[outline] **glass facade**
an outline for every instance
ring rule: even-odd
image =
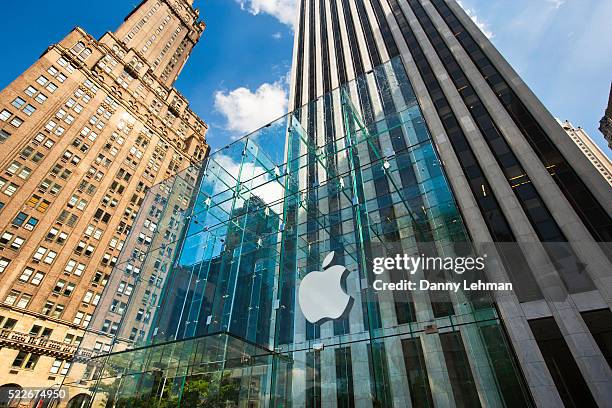
[[[159,407],[281,407],[532,406],[531,399],[525,388],[491,293],[484,291],[383,291],[374,289],[376,279],[397,283],[407,278],[404,270],[389,268],[379,275],[373,272],[374,259],[402,255],[453,258],[476,255],[410,83],[399,59],[393,59],[209,156],[206,161],[151,189],[106,288],[82,347],[81,370],[72,370],[63,384],[73,395],[88,394],[94,407],[154,406]],[[329,293],[318,293],[320,305],[302,303],[300,289],[307,276],[313,280],[328,269],[343,270],[338,288],[329,287]],[[313,320],[306,308],[324,310],[333,296],[349,296],[343,312],[336,318],[331,312]],[[441,268],[415,272],[415,277],[435,282],[454,282],[457,276]],[[461,281],[484,280],[484,275],[461,276]]]

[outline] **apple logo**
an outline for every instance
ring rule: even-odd
[[[349,309],[349,305],[352,304],[353,298],[344,291],[342,283],[347,274],[348,270],[343,265],[335,265],[328,268],[334,257],[335,252],[331,251],[324,259],[322,266],[323,271],[313,271],[307,274],[302,280],[300,284],[298,296],[299,304],[303,314],[308,322],[315,324],[327,319],[338,319]]]

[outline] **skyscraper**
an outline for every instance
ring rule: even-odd
[[[352,407],[605,406],[611,401],[610,334],[611,230],[609,185],[457,4],[451,0],[301,0],[299,7],[292,78],[291,113],[210,154],[204,162],[152,188],[126,247],[137,246],[142,232],[144,241],[166,240],[139,253],[138,262],[149,266],[137,271],[128,253],[114,270],[105,296],[92,321],[101,324],[91,336],[107,342],[102,354],[89,359],[84,374],[63,383],[71,389],[87,390],[95,407],[170,406]],[[117,322],[115,300],[125,277],[158,275],[158,265],[165,265],[160,291],[153,288],[158,279],[134,279],[141,289],[126,302],[129,308],[152,311],[145,326],[125,318]],[[514,290],[384,290],[379,283],[402,285],[407,280],[447,283],[511,283]],[[477,255],[487,259],[482,271],[468,273],[440,266],[406,269],[385,261],[400,258],[467,260]],[[167,210],[153,231],[147,226],[170,197],[189,197],[182,218]]]
[[[611,344],[603,338],[612,329],[611,288],[612,190],[537,98],[458,4],[452,0],[305,0],[300,2],[300,14],[296,32],[291,103],[295,109],[396,56],[402,60],[396,71],[405,72],[413,88],[472,240],[476,242],[514,242],[523,249],[508,257],[501,250],[502,265],[498,272],[514,283],[515,295],[497,299],[497,306],[534,400],[540,406],[570,406],[574,403],[607,405],[612,398]],[[375,116],[388,109],[389,103],[370,94],[365,83],[357,92],[363,114]],[[588,265],[583,271],[566,269],[558,259],[560,251],[570,255],[571,262]],[[550,259],[551,267],[540,269],[534,264],[543,259]],[[317,141],[329,136],[329,130],[317,133]],[[328,120],[312,111],[313,122]]]
[[[612,86],[611,84],[610,94],[607,107],[605,111],[604,115],[600,121],[600,125],[599,129],[602,133],[609,144],[610,148],[612,148]]]
[[[205,138],[207,126],[188,106],[188,102],[173,85],[205,27],[193,5],[193,0],[144,0],[132,11],[117,30],[96,39],[77,27],[58,43],[51,45],[37,61],[0,93],[0,212],[0,346],[0,386],[47,388],[61,383],[92,316],[148,189],[152,186],[203,159],[209,150]]]
[[[567,121],[560,122],[563,128],[581,150],[606,180],[612,185],[612,163],[608,157],[593,141],[583,128],[579,127],[574,127],[571,122]]]

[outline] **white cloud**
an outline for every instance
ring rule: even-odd
[[[462,1],[458,0],[458,3],[464,10],[473,21],[476,25],[484,34],[486,36],[490,39],[494,37],[493,32],[488,28],[488,24],[481,20],[479,18],[474,10],[464,5]],[[565,1],[563,0],[546,0],[549,1]]]
[[[217,111],[224,115],[227,121],[225,128],[230,131],[238,133],[238,136],[254,131],[286,114],[288,106],[288,97],[286,87],[283,79],[274,83],[265,83],[260,86],[254,92],[247,88],[241,87],[228,92],[220,91],[216,92],[215,97],[215,107]]]
[[[236,180],[241,176],[241,182],[245,183],[248,188],[252,189],[252,194],[262,199],[266,204],[271,205],[275,203],[271,208],[278,213],[280,205],[280,201],[284,196],[284,189],[278,180],[273,180],[273,175],[263,167],[255,165],[251,162],[245,162],[242,166],[230,156],[221,153],[217,153],[210,156],[213,160]],[[216,183],[214,194],[219,193],[226,188],[221,186],[222,183]],[[236,198],[237,202],[236,207],[243,205],[243,199],[241,196]],[[223,204],[227,206],[226,211],[231,210],[231,201]],[[244,189],[242,194],[247,194]]]
[[[247,11],[253,15],[257,15],[263,13],[271,15],[278,19],[282,23],[294,28],[297,17],[298,9],[298,5],[296,0],[234,0],[239,3],[242,9]]]
[[[273,34],[272,33],[272,37],[276,40],[280,40],[282,38],[282,34],[281,32],[277,32]]]
[[[555,9],[559,9],[565,2],[565,0],[545,0],[546,2],[551,4]]]

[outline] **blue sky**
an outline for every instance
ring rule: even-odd
[[[612,0],[462,0],[462,4],[488,33],[495,44],[554,115],[582,127],[611,155],[597,127],[605,107],[612,77]],[[283,114],[287,105],[287,74],[290,69],[293,41],[292,20],[295,0],[195,0],[208,27],[175,86],[189,98],[192,108],[210,125],[209,142],[214,149],[221,147],[237,137]],[[54,2],[37,0],[24,7],[24,3],[11,1],[3,3],[4,20],[0,30],[3,41],[4,63],[0,65],[0,88],[4,87],[40,56],[49,44],[59,41],[73,26],[79,25],[97,38],[107,30],[113,31],[139,0],[105,0],[104,7],[86,8],[80,0],[63,0],[60,7]]]

